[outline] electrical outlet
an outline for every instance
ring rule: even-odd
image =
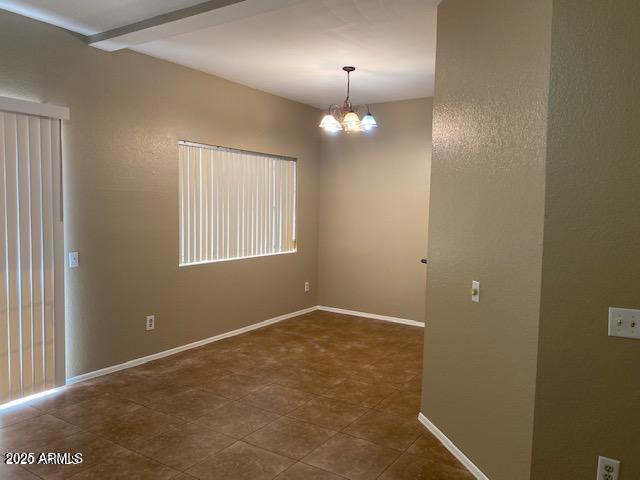
[[[477,281],[472,281],[471,294],[471,298],[472,302],[479,303],[480,299],[480,283]]]
[[[600,456],[598,459],[598,473],[597,480],[619,480],[619,475],[620,461]]]
[[[305,292],[309,292],[310,290],[310,281],[309,283],[308,281],[304,283],[304,290]]]
[[[69,268],[75,268],[79,267],[79,253],[77,252],[69,252],[68,255],[68,260]]]
[[[146,329],[147,331],[154,330],[155,328],[155,315],[151,315],[146,317]]]

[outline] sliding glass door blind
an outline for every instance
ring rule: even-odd
[[[0,404],[54,387],[56,373],[55,362],[55,290],[62,286],[56,285],[54,273],[56,226],[54,217],[59,210],[59,199],[56,195],[60,180],[60,120],[0,111],[0,262],[2,269],[0,280]]]
[[[186,265],[296,252],[296,159],[184,142],[178,144],[179,152],[180,242],[180,265]]]

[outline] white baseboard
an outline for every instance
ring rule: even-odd
[[[418,420],[443,444],[453,455],[458,461],[462,464],[475,476],[477,480],[490,480],[464,453],[455,446],[456,445],[426,417],[421,413],[419,413]]]
[[[214,342],[251,331],[257,329],[317,310],[315,306],[269,319],[244,327],[191,343],[160,352],[94,371],[83,374],[73,377],[67,378],[66,383],[68,385],[91,379],[133,367],[187,350],[199,347]]]
[[[260,328],[291,318],[319,310],[348,315],[374,319],[420,327],[424,327],[424,323],[400,318],[347,310],[337,308],[322,306],[315,306],[276,317],[238,329],[174,348],[101,369],[76,376],[67,378],[66,383],[68,385],[84,381],[133,367],[168,356],[187,350],[199,347],[210,343],[241,334]]]
[[[385,321],[420,327],[425,327],[423,322],[393,317],[322,306],[314,306],[308,308],[276,317],[228,332],[191,343],[108,367],[66,379],[66,386],[137,366],[148,362],[201,346],[230,337],[241,334],[292,318],[318,310]],[[19,399],[0,405],[0,410],[6,409],[59,391],[65,387],[62,386],[24,398]],[[486,476],[477,478],[485,480]]]
[[[318,306],[317,309],[322,311],[367,318],[384,321],[408,325],[419,327],[424,327],[424,322],[388,316],[381,315],[362,312],[343,309],[325,306]]]

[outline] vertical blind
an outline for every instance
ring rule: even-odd
[[[60,155],[60,121],[33,116],[0,111],[0,261],[2,268],[0,279],[0,403],[15,399],[52,388],[55,382],[54,345],[54,288],[54,182],[58,178]]]
[[[180,245],[180,265],[186,265],[292,252],[296,250],[296,159],[185,142],[179,142]]]

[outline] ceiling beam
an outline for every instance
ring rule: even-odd
[[[202,3],[160,15],[107,31],[88,36],[87,41],[89,45],[108,51],[114,51],[132,47],[145,43],[186,33],[242,19],[289,6],[305,0],[209,0]]]

